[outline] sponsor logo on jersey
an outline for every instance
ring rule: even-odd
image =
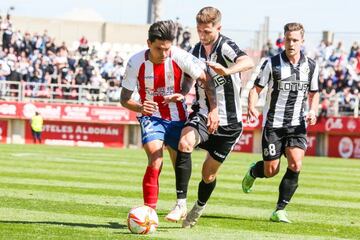
[[[309,84],[307,81],[302,81],[296,80],[296,78],[295,74],[294,74],[289,77],[278,81],[278,90],[283,91],[304,91],[308,90]]]

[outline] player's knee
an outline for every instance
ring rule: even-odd
[[[150,167],[159,169],[161,167],[163,159],[161,158],[153,158],[155,159],[151,159],[149,162],[149,165]]]
[[[205,183],[208,184],[212,182],[216,179],[216,175],[215,174],[211,174],[209,175],[203,175],[202,178]]]
[[[277,166],[271,166],[269,167],[264,169],[264,173],[265,177],[269,178],[275,176],[277,173],[278,175],[279,169],[279,167]]]
[[[179,142],[178,149],[179,151],[184,152],[189,152],[189,153],[193,151],[194,147],[193,147],[195,143],[195,140],[193,140],[190,138],[186,136],[185,136],[181,138]]]
[[[294,172],[300,172],[302,167],[302,163],[300,162],[295,162],[290,164],[289,163],[288,168]]]

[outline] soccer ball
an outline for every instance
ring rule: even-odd
[[[127,223],[128,228],[132,233],[139,234],[147,234],[155,232],[158,226],[158,217],[156,212],[154,209],[147,206],[139,206],[141,207],[136,207],[131,209],[128,214]]]

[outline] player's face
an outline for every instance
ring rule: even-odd
[[[157,39],[153,42],[147,41],[149,49],[150,49],[150,61],[154,63],[155,64],[159,64],[164,62],[166,58],[170,55],[170,49],[172,45],[172,42],[168,40],[161,40]]]
[[[294,57],[300,54],[301,47],[303,43],[304,42],[303,37],[301,34],[301,31],[289,31],[285,33],[285,49],[287,56]]]
[[[200,41],[204,46],[212,45],[217,39],[218,38],[221,27],[221,25],[220,24],[216,24],[214,25],[211,23],[206,23],[208,24],[202,23],[201,24],[197,24],[197,30]]]

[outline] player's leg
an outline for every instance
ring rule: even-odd
[[[169,221],[176,222],[185,218],[187,210],[186,200],[187,196],[188,184],[190,179],[192,168],[191,157],[191,153],[197,144],[196,140],[200,138],[197,131],[192,127],[188,126],[183,129],[181,135],[179,144],[178,149],[174,163],[176,182],[176,188],[177,200],[174,206],[170,212],[166,215],[165,219]]]
[[[276,220],[284,222],[291,222],[287,219],[287,215],[285,211],[285,208],[290,201],[296,190],[298,186],[298,181],[299,175],[302,165],[302,161],[304,157],[306,148],[306,132],[305,127],[299,126],[288,129],[288,136],[286,139],[286,145],[285,152],[287,159],[288,163],[288,167],[284,176],[279,186],[279,196],[275,212],[273,214],[271,220]],[[279,216],[273,218],[274,214]]]
[[[165,130],[161,122],[162,120],[157,118],[147,117],[148,116],[139,118],[141,129],[143,146],[148,158],[148,165],[145,173],[143,179],[143,192],[144,204],[155,209],[158,199],[159,188],[159,184],[158,180],[162,165],[163,157],[163,145]]]
[[[175,165],[177,154],[177,149],[179,142],[180,137],[184,122],[171,122],[167,128],[167,129],[165,137],[165,143],[167,146],[167,148],[175,171]],[[175,222],[185,218],[187,212],[186,199],[178,199],[176,203],[172,209],[169,214],[166,215],[165,219],[169,221]]]
[[[159,140],[154,140],[147,143],[143,146],[148,158],[148,165],[145,174],[143,178],[143,192],[144,204],[155,209],[156,209],[156,205],[158,200],[159,186],[159,181],[158,181],[163,159],[163,141]]]
[[[252,164],[247,172],[244,177],[242,183],[242,188],[244,193],[250,193],[254,184],[256,178],[264,178],[264,177],[268,178],[276,175],[279,171],[280,162],[279,160],[282,153],[282,139],[279,132],[281,131],[265,127],[263,131],[262,138],[262,154],[263,160],[257,162]]]
[[[198,199],[195,203],[193,207],[186,217],[186,218],[183,222],[182,227],[185,228],[193,227],[197,223],[203,212],[205,208],[207,202],[216,186],[216,177],[219,169],[222,163],[212,158],[208,153],[202,169],[202,179],[198,186]]]
[[[188,186],[191,174],[192,169],[191,154],[196,145],[198,145],[202,140],[208,136],[206,125],[206,119],[204,116],[194,113],[189,116],[189,120],[185,123],[185,127],[182,129],[180,138],[178,146],[178,150],[176,158],[175,167],[176,187],[177,201],[170,213],[164,218],[170,221],[178,221],[186,216],[183,213],[183,211],[186,207],[186,202]]]
[[[202,173],[202,179],[198,186],[198,199],[189,213],[183,223],[183,227],[186,228],[192,227],[195,225],[202,214],[209,199],[216,186],[216,177],[218,173],[219,168],[240,138],[242,131],[242,123],[232,124],[228,126],[220,126],[215,134],[209,135],[209,140],[199,145],[202,148],[206,149],[208,152],[207,156],[203,164]]]

